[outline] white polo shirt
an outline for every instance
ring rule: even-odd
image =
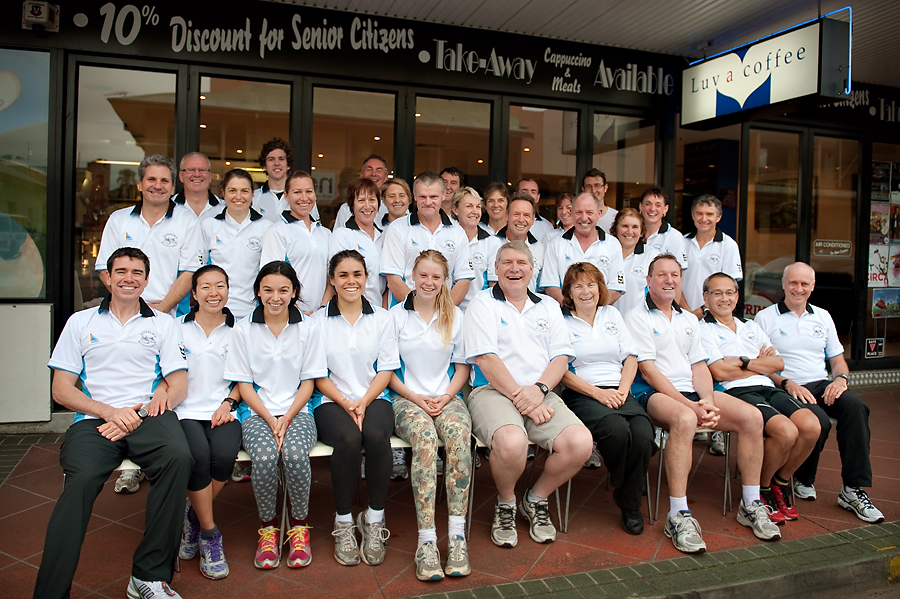
[[[686,393],[695,392],[691,367],[695,363],[705,361],[707,357],[702,345],[698,320],[693,314],[682,309],[673,302],[673,311],[671,320],[656,307],[648,293],[643,303],[624,316],[636,346],[638,363],[648,360],[655,360],[657,369],[670,380],[676,390]]]
[[[330,231],[314,219],[311,231],[303,221],[296,218],[289,211],[285,211],[280,221],[272,225],[263,235],[260,262],[261,267],[272,261],[280,260],[289,262],[296,272],[301,284],[301,295],[299,304],[304,313],[319,309],[327,284],[327,266]]]
[[[356,250],[364,257],[367,271],[367,281],[365,291],[365,296],[373,306],[381,306],[383,294],[386,287],[386,278],[380,274],[380,259],[383,243],[383,234],[378,227],[374,227],[375,235],[374,240],[356,224],[355,218],[351,217],[344,227],[335,228],[329,240],[328,255],[328,261],[340,251],[349,249]]]
[[[489,287],[489,283],[497,281],[495,266],[496,251],[505,242],[479,227],[474,238],[469,241],[469,251],[471,264],[475,278],[470,284],[469,290],[459,306],[461,310],[465,311],[471,301],[480,291]]]
[[[583,251],[580,243],[575,235],[575,228],[572,227],[548,245],[545,252],[544,267],[541,273],[540,288],[555,287],[561,289],[567,269],[573,264],[579,262],[589,262],[598,268],[603,275],[608,289],[612,291],[626,292],[625,276],[621,245],[616,238],[606,234],[600,227],[595,227],[599,238],[589,246],[587,251]]]
[[[171,198],[179,207],[187,209],[192,214],[198,217],[201,221],[213,217],[217,214],[224,208],[224,202],[214,194],[208,190],[208,200],[201,211],[200,215],[196,215],[192,207],[187,203],[183,193],[178,193]]]
[[[454,306],[454,319],[450,344],[445,344],[437,327],[437,312],[427,324],[414,308],[414,292],[407,295],[404,303],[395,305],[389,312],[392,318],[397,337],[397,341],[401,365],[398,376],[411,391],[431,397],[437,397],[447,392],[451,377],[455,371],[453,364],[466,364],[466,358],[463,339],[463,312]]]
[[[282,213],[286,211],[290,212],[290,204],[284,199],[285,191],[278,192],[270,191],[267,180],[261,187],[255,190],[250,205],[266,219],[274,223],[280,222]],[[313,219],[318,221],[320,219],[317,205],[314,205],[310,214]]]
[[[178,327],[185,350],[188,368],[188,388],[186,398],[173,409],[179,419],[209,420],[231,391],[231,382],[224,378],[226,359],[231,345],[235,316],[225,307],[226,320],[207,336],[204,330],[196,321],[196,312],[192,311],[178,319]]]
[[[348,400],[357,401],[365,395],[378,372],[395,370],[401,367],[392,316],[381,307],[374,307],[363,297],[362,314],[353,325],[341,314],[335,297],[327,305],[316,312],[313,317],[319,324],[324,343],[324,352],[328,368],[327,376],[337,388]],[[310,401],[311,409],[333,401],[317,390]],[[390,396],[387,387],[378,397],[390,401]]]
[[[607,207],[607,211],[598,219],[597,225],[601,228],[608,234],[614,236],[611,231],[612,226],[615,218],[619,211],[612,207]]]
[[[421,224],[416,213],[412,213],[408,217],[394,221],[384,234],[384,240],[381,258],[381,274],[401,276],[405,282],[410,282],[414,263],[419,254],[426,249],[435,249],[445,256],[449,264],[452,283],[465,279],[474,279],[474,273],[470,264],[469,241],[463,229],[455,223],[441,210],[440,214],[441,222],[433,234],[427,227]]]
[[[536,293],[538,288],[545,261],[547,246],[529,231],[527,234],[527,243],[532,253],[534,261],[533,273],[528,288],[532,293]],[[500,243],[497,249],[508,242],[507,235],[508,226],[499,230],[496,236]],[[488,274],[488,281],[497,280],[496,269],[496,251],[491,261],[490,270]]]
[[[518,385],[523,386],[536,384],[551,361],[558,356],[574,357],[559,304],[550,297],[529,292],[522,313],[506,299],[504,292],[498,284],[479,293],[471,303],[466,313],[464,325],[464,342],[468,362],[474,365],[470,375],[470,383],[474,387],[488,384],[488,380],[474,362],[476,357],[487,354],[495,354],[501,359]]]
[[[261,214],[251,208],[248,216],[240,224],[224,209],[212,218],[201,221],[200,227],[204,245],[204,254],[208,263],[220,266],[229,274],[229,297],[227,306],[237,319],[242,319],[251,313],[256,306],[256,301],[253,286],[261,265],[262,239],[266,230],[272,226],[271,222],[262,218]]]
[[[800,384],[824,380],[828,378],[825,361],[842,354],[844,349],[840,341],[832,318],[827,310],[808,304],[801,318],[789,310],[782,300],[776,304],[768,307],[758,313],[753,321],[768,335],[772,344],[784,360],[785,368],[781,375]]]
[[[481,228],[491,235],[494,236],[499,232],[494,230],[493,229],[489,224],[484,222],[480,222],[479,227]]]
[[[686,254],[685,245],[685,239],[679,231],[670,225],[666,220],[662,220],[659,230],[653,234],[646,240],[645,246],[659,253],[671,253],[679,262],[684,270],[689,267]]]
[[[165,298],[175,282],[180,272],[194,272],[205,263],[198,217],[189,209],[178,208],[174,201],[170,200],[166,215],[151,226],[142,215],[142,200],[132,208],[125,208],[115,211],[109,218],[104,228],[95,265],[97,271],[106,270],[108,257],[117,249],[124,247],[135,247],[140,249],[150,258],[150,270],[147,286],[142,296],[148,303],[156,303]]]
[[[542,241],[551,234],[554,229],[554,226],[552,222],[544,218],[538,214],[535,214],[535,219],[530,231],[538,240]]]
[[[52,353],[48,366],[53,369],[70,372],[80,377],[83,392],[92,399],[115,408],[132,407],[142,402],[146,408],[160,380],[175,371],[187,369],[188,365],[175,321],[172,317],[151,308],[141,298],[139,312],[123,325],[109,310],[110,300],[107,296],[97,309],[87,309],[73,314],[68,320]],[[74,421],[97,418],[95,416],[77,413]]]
[[[638,355],[633,340],[622,316],[614,307],[608,305],[598,307],[593,324],[589,324],[578,317],[566,306],[562,310],[575,357],[570,363],[569,367],[576,375],[589,384],[595,386],[616,386],[620,384],[624,361],[631,355]]]
[[[264,308],[259,305],[250,316],[238,322],[234,329],[232,343],[226,359],[224,376],[226,380],[253,384],[262,402],[272,415],[279,416],[284,415],[293,403],[301,381],[325,377],[328,373],[323,345],[322,332],[317,322],[312,318],[303,316],[299,309],[290,305],[288,324],[276,338],[265,323]],[[312,412],[308,402],[302,411]]]
[[[683,275],[683,282],[682,287],[685,299],[692,310],[696,310],[704,304],[702,288],[704,280],[709,276],[718,272],[723,272],[740,281],[743,276],[740,253],[737,242],[717,229],[713,240],[707,243],[701,249],[696,239],[696,233],[685,234],[685,250],[688,266]]]
[[[734,333],[729,327],[719,323],[711,313],[707,312],[700,322],[701,337],[704,349],[707,354],[707,363],[711,364],[726,357],[731,358],[747,357],[752,359],[757,358],[765,347],[773,345],[766,334],[754,321],[746,321],[736,316],[734,320],[736,328]],[[754,374],[749,377],[730,381],[718,381],[726,390],[738,387],[757,386],[775,386],[770,378],[759,374]]]
[[[638,241],[633,252],[622,260],[625,277],[626,292],[613,304],[623,316],[632,310],[643,302],[647,285],[646,279],[649,268],[649,264],[657,254],[655,250],[646,247],[642,241]]]
[[[341,204],[339,209],[332,228],[335,233],[340,228],[347,227],[350,219],[354,217],[347,202],[346,201]],[[379,201],[379,206],[376,213],[375,222],[380,222],[384,225],[388,212],[387,208],[383,202]]]

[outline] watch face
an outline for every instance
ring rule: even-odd
[[[137,411],[138,416],[142,419],[147,417],[149,414],[146,408],[142,407]]]

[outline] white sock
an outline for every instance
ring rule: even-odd
[[[418,529],[418,544],[420,545],[427,542],[432,542],[436,543],[437,540],[436,529],[432,528],[433,529]]]
[[[531,489],[527,492],[526,500],[530,502],[535,503],[542,501],[546,501],[547,498],[542,498],[535,495]]]
[[[352,524],[353,520],[351,512],[347,514],[336,514],[335,522],[338,524]]]
[[[376,510],[370,507],[369,507],[367,511],[366,520],[368,524],[377,523],[384,523],[384,510]]]
[[[448,534],[449,537],[457,536],[465,538],[465,532],[466,516],[457,516],[449,515]]]
[[[498,495],[498,505],[510,508],[511,509],[515,510],[516,506],[516,501],[515,497],[510,501],[505,501],[501,500]]]
[[[682,497],[675,497],[669,496],[670,504],[669,517],[673,518],[678,515],[679,511],[689,511],[689,509],[686,496]]]
[[[742,496],[745,507],[749,507],[753,501],[760,500],[760,485],[742,485]]]
[[[848,485],[843,485],[842,489],[845,494],[850,495],[855,495],[856,493],[857,488],[846,486]]]

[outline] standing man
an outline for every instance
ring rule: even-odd
[[[515,484],[524,470],[529,442],[551,450],[540,476],[525,493],[518,511],[528,521],[530,538],[539,543],[549,543],[556,539],[557,532],[551,521],[548,505],[549,495],[576,474],[591,454],[592,440],[590,432],[551,389],[559,383],[573,354],[559,304],[529,291],[529,283],[533,273],[533,259],[528,245],[521,241],[511,241],[499,248],[496,258],[497,285],[478,294],[469,305],[464,323],[464,342],[468,362],[475,365],[470,376],[473,389],[468,399],[474,434],[491,449],[491,470],[498,493],[491,533],[492,542],[504,548],[517,545]]]
[[[815,479],[819,457],[831,428],[829,417],[837,419],[837,439],[842,465],[841,474],[843,485],[837,499],[838,504],[869,524],[884,521],[883,513],[873,505],[863,488],[873,486],[869,454],[870,448],[869,409],[858,395],[848,390],[849,371],[834,323],[828,311],[810,304],[808,300],[815,287],[815,271],[808,264],[797,262],[785,267],[782,282],[785,296],[783,300],[759,312],[754,320],[768,335],[777,351],[784,358],[784,371],[770,376],[773,382],[795,398],[807,404],[818,417],[821,427],[821,436],[809,457],[794,474],[794,489],[796,498],[816,500]],[[828,379],[825,361],[829,362],[833,379]]]
[[[259,165],[264,169],[268,177],[266,182],[253,193],[252,208],[274,223],[280,222],[282,213],[290,210],[290,205],[284,196],[286,181],[293,168],[293,152],[289,143],[281,138],[277,137],[270,140],[263,145],[258,158]],[[319,220],[318,208],[314,205],[311,212],[312,219]]]
[[[547,246],[540,284],[547,294],[563,305],[562,283],[569,266],[577,262],[589,262],[600,269],[609,292],[609,304],[614,303],[626,291],[624,265],[621,245],[617,239],[604,231],[598,224],[603,203],[593,192],[583,192],[575,198],[573,205],[573,227],[559,237],[553,239]]]
[[[373,153],[366,158],[363,163],[360,172],[360,177],[371,179],[376,185],[380,192],[388,178],[389,171],[387,162],[385,158],[378,154]],[[344,202],[339,209],[334,223],[333,228],[345,227],[347,222],[352,218],[352,213],[348,204]],[[375,220],[376,223],[384,223],[386,217],[388,212],[387,208],[383,201],[379,201],[379,205]],[[317,219],[319,215],[315,215]]]
[[[543,267],[545,255],[545,244],[536,237],[532,232],[536,216],[536,212],[532,196],[526,192],[516,192],[507,203],[507,225],[499,230],[496,235],[502,242],[511,241],[521,241],[526,243],[531,251],[533,271],[529,286],[530,291],[535,292]],[[489,280],[493,279],[494,274],[489,270]]]
[[[692,438],[697,427],[738,432],[737,458],[742,480],[742,496],[737,514],[738,523],[751,528],[755,536],[764,540],[779,540],[781,535],[769,518],[767,506],[760,499],[760,477],[763,454],[763,419],[757,408],[726,394],[715,391],[702,344],[698,319],[675,302],[680,292],[682,271],[680,264],[672,254],[660,254],[649,263],[647,279],[648,291],[643,303],[624,316],[637,346],[639,374],[632,387],[633,395],[651,417],[670,432],[664,456],[670,496],[670,507],[664,531],[678,550],[687,553],[700,553],[706,550],[697,521],[692,517],[686,494],[692,459]]]
[[[180,161],[179,179],[183,186],[183,191],[172,197],[176,204],[188,209],[201,220],[215,216],[224,206],[220,203],[223,201],[210,191],[211,175],[211,165],[207,156],[199,152],[192,152],[185,155]]]
[[[706,194],[698,197],[693,201],[691,211],[696,231],[685,235],[685,251],[687,266],[684,276],[682,307],[686,308],[699,318],[703,317],[704,296],[703,289],[704,281],[713,273],[724,272],[737,281],[742,280],[743,273],[738,245],[734,240],[716,228],[722,217],[722,205],[720,200],[712,195]]]
[[[683,269],[688,268],[685,246],[685,240],[681,233],[667,222],[665,218],[669,210],[668,198],[666,193],[662,188],[655,186],[650,186],[643,192],[639,207],[644,223],[644,244],[658,253],[668,253],[676,257]]]
[[[445,191],[444,197],[441,208],[445,213],[450,214],[453,194],[460,188],[464,175],[458,168],[453,166],[443,169],[439,174],[444,183]]]
[[[465,297],[474,274],[470,261],[469,242],[464,230],[449,217],[441,208],[444,195],[444,184],[442,178],[427,170],[416,177],[413,188],[417,211],[391,224],[382,236],[384,240],[381,257],[381,274],[386,276],[388,286],[396,302],[402,301],[410,291],[414,263],[419,254],[426,249],[434,249],[442,253],[449,263],[451,280],[447,282],[454,303],[458,306]]]
[[[600,214],[598,221],[598,225],[608,234],[618,211],[614,208],[605,204],[605,196],[608,190],[608,186],[605,173],[593,167],[582,176],[582,192],[588,192],[592,193],[598,197],[601,205]]]
[[[141,297],[148,283],[150,264],[147,254],[131,246],[113,250],[105,266],[111,294],[97,309],[87,309],[70,316],[48,363],[53,372],[52,395],[55,401],[77,413],[74,424],[68,428],[59,459],[65,475],[64,487],[50,519],[34,593],[35,599],[68,598],[94,503],[111,472],[127,457],[140,465],[152,482],[147,498],[144,534],[135,554],[126,595],[131,599],[168,599],[181,597],[170,588],[182,526],[184,502],[193,459],[177,417],[164,402],[151,401],[152,392],[163,379],[167,382],[168,403],[177,404],[187,392],[186,358],[172,317],[152,309]]]
[[[539,240],[543,240],[554,228],[552,223],[539,215],[540,192],[538,184],[534,179],[528,178],[524,178],[517,182],[516,191],[528,194],[532,199],[535,214],[532,234]]]

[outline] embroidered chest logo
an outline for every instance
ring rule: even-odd
[[[456,243],[452,240],[446,240],[444,245],[446,250],[450,253],[451,253],[455,252],[456,248]]]
[[[813,337],[821,339],[825,337],[825,328],[820,325],[815,325],[812,330]]]
[[[618,335],[619,331],[617,324],[612,322],[607,322],[609,323],[605,323],[604,328],[605,333],[609,335],[614,336]]]
[[[691,327],[686,327],[684,331],[685,337],[688,341],[692,341],[694,334],[693,328]]]
[[[748,341],[755,344],[757,342],[757,338],[755,332],[750,331],[745,336]]]
[[[538,318],[535,322],[535,330],[542,332],[547,332],[549,329],[549,323],[547,319],[543,318]]]
[[[100,342],[99,338],[95,336],[92,334],[90,334],[90,342],[91,344],[95,344]]]
[[[607,268],[608,267],[610,262],[608,256],[601,256],[599,257],[598,258],[598,263],[599,267],[603,268]]]
[[[229,349],[229,343],[225,343],[222,347],[222,350],[220,354],[221,359],[224,361],[228,358],[227,357]]]
[[[639,265],[632,267],[632,268],[630,272],[633,277],[641,277],[645,276],[645,271],[643,266]]]
[[[178,236],[172,233],[167,233],[162,236],[161,242],[164,246],[169,247],[175,247],[178,242]]]
[[[157,343],[157,335],[154,331],[146,330],[140,333],[139,342],[143,347],[148,348],[152,348],[156,347]]]
[[[247,248],[255,252],[261,252],[261,241],[259,237],[250,237],[247,241]]]
[[[472,260],[470,261],[474,264],[480,265],[484,263],[485,257],[482,252],[476,252],[471,255]]]
[[[718,266],[721,264],[721,260],[720,256],[716,254],[712,254],[707,258],[707,262],[711,265],[714,266]]]

